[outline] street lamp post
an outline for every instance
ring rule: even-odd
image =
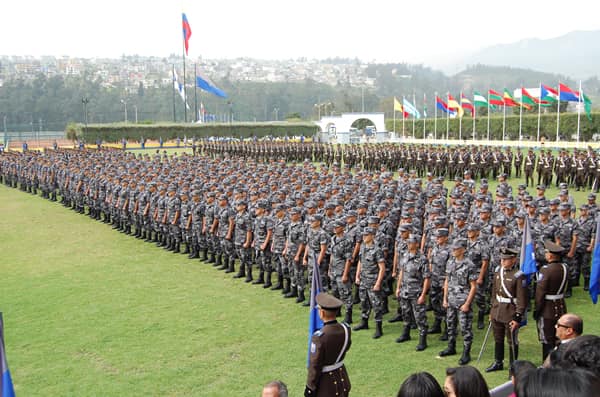
[[[125,99],[121,99],[121,102],[124,106],[124,115],[125,123],[129,122],[128,121],[127,105],[127,101]]]

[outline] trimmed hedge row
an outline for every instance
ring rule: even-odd
[[[591,141],[594,134],[600,133],[600,113],[592,113],[592,122],[582,113],[580,121],[580,141]],[[571,136],[577,133],[577,113],[560,113],[560,134],[565,138],[562,140],[571,140]],[[557,117],[556,113],[541,114],[540,121],[540,136],[545,136],[549,139],[554,139],[556,135],[556,127]],[[522,119],[522,136],[528,136],[534,141],[537,137],[538,118],[537,114],[523,114]],[[519,139],[519,115],[506,115],[505,138],[515,140]],[[503,120],[502,116],[492,115],[490,119],[490,140],[502,140]],[[434,133],[434,118],[415,120],[415,138],[423,138],[423,122],[427,123],[425,127],[428,135]],[[476,137],[481,140],[487,138],[487,116],[476,117],[475,125]],[[473,119],[466,115],[462,120],[462,139],[472,138],[473,124]],[[459,119],[452,117],[449,121],[449,138],[459,138]],[[446,118],[437,118],[437,137],[445,137],[446,131]],[[404,119],[404,132],[406,136],[412,136],[412,119]],[[402,119],[396,119],[396,135],[402,135]],[[388,131],[393,131],[393,120],[387,119],[385,124]]]
[[[257,123],[237,123],[188,124],[127,124],[123,123],[105,124],[91,124],[87,126],[87,132],[84,125],[78,123],[75,128],[77,137],[83,138],[87,142],[94,142],[99,138],[106,142],[119,142],[123,137],[130,140],[138,140],[142,137],[146,139],[157,139],[161,136],[164,140],[187,137],[195,137],[224,136],[242,138],[271,136],[300,136],[311,137],[318,131],[318,127],[313,123],[289,122]]]

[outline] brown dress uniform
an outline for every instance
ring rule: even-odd
[[[559,262],[551,262],[541,267],[538,273],[536,290],[534,318],[537,322],[539,339],[542,344],[543,360],[555,346],[557,342],[555,325],[560,317],[567,312],[566,305],[564,298],[564,290],[568,280],[568,269],[565,263]]]
[[[351,386],[346,369],[343,362],[346,353],[349,349],[351,345],[351,332],[349,326],[333,320],[325,323],[322,329],[313,334],[310,347],[310,359],[305,396],[329,397],[334,396],[348,396],[350,391]]]
[[[517,359],[518,353],[518,329],[511,333],[510,324],[513,320],[520,323],[527,306],[528,292],[527,292],[525,275],[519,270],[519,266],[516,262],[510,269],[505,269],[501,266],[497,268],[494,277],[492,293],[492,304],[490,314],[495,343],[495,364],[498,364],[495,369],[488,368],[488,372],[492,370],[502,369],[502,364],[504,357],[504,338],[506,337],[509,345],[510,361]]]

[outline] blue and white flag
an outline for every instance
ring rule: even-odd
[[[310,363],[310,359],[312,348],[312,335],[323,327],[323,323],[319,315],[319,311],[317,307],[316,296],[321,292],[322,286],[319,267],[317,263],[316,255],[313,252],[311,260],[313,267],[311,285],[310,303],[309,318],[308,341],[307,364],[307,368]]]
[[[9,369],[7,363],[4,344],[3,322],[2,317],[2,313],[0,313],[0,368],[1,372],[0,383],[0,397],[15,397],[14,389]]]
[[[216,87],[216,85],[208,78],[200,75],[196,75],[196,81],[197,87],[205,91],[222,98],[227,98],[227,94],[220,89]]]
[[[417,119],[421,117],[420,113],[413,104],[410,103],[407,99],[403,97],[403,103],[404,111],[412,116]]]
[[[187,109],[190,109],[190,107],[188,103],[187,104],[185,89],[184,85],[180,83],[178,77],[177,73],[173,69],[173,79],[174,89],[177,91],[184,102]]]
[[[589,291],[593,304],[597,304],[598,299],[598,295],[600,291],[600,218],[597,221],[595,237],[594,242],[594,246],[591,269]]]
[[[528,276],[528,282],[530,275],[536,273],[537,269],[537,264],[535,258],[534,248],[529,219],[528,217],[525,217],[525,223],[522,240],[520,259],[520,269],[524,274]]]

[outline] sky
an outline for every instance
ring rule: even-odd
[[[551,0],[540,1],[508,0],[501,1],[461,0],[454,2],[434,0],[373,0],[367,1],[345,0],[222,0],[210,1],[174,0],[104,0],[100,1],[82,0],[4,0],[0,17],[0,55],[41,55],[118,58],[122,55],[148,55],[163,56],[182,53],[181,11],[185,12],[192,29],[189,57],[211,59],[246,57],[266,59],[349,57],[369,61],[385,62],[434,63],[492,45],[512,42],[527,38],[551,38],[576,30],[600,30],[600,0],[583,0],[574,2]]]

